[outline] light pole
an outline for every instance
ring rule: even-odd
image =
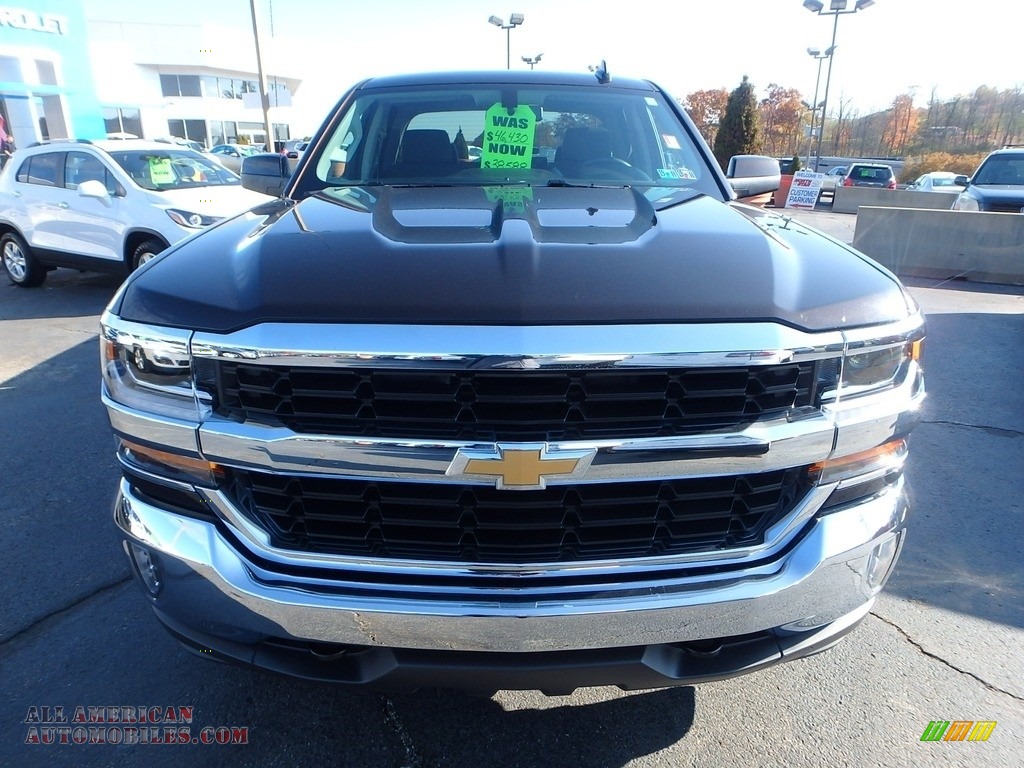
[[[509,18],[509,22],[507,26],[501,18],[493,15],[489,17],[488,22],[502,29],[506,30],[507,34],[506,48],[507,56],[507,69],[510,69],[510,30],[524,22],[524,15],[520,13],[512,13]]]
[[[531,58],[526,56],[521,57],[523,61],[529,65],[531,70],[533,70],[535,65],[542,59],[543,53],[538,53],[537,55]]]
[[[833,47],[828,48],[823,54],[819,49],[808,47],[806,52],[818,61],[818,65],[814,97],[811,108],[812,114],[812,120],[807,153],[807,166],[810,167],[811,148],[814,142],[814,129],[817,112],[819,107],[818,98],[818,91],[820,83],[821,67],[823,60],[831,57],[834,51]],[[817,171],[817,157],[816,160],[816,165],[813,170]],[[822,128],[824,123],[822,119]]]
[[[269,99],[267,94],[266,79],[263,70],[256,13],[255,0],[250,0],[250,6],[257,65],[259,95],[264,122],[264,128],[266,132],[266,151],[270,153],[275,152],[275,145],[273,129],[269,114]]]
[[[832,38],[830,49],[834,51],[836,44],[836,35],[839,15],[851,14],[869,7],[874,4],[875,0],[856,0],[853,8],[848,8],[849,0],[829,0],[829,10],[824,10],[824,3],[819,0],[804,0],[803,5],[810,11],[820,15],[834,15],[834,20]],[[816,160],[816,166],[813,170],[817,171],[820,164],[821,148],[827,112],[827,105],[833,61],[834,57],[830,56],[826,79],[826,85],[822,103],[822,114],[820,130],[817,143]]]

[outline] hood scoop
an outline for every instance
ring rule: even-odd
[[[501,238],[504,222],[509,219],[520,219],[528,223],[534,239],[537,243],[618,244],[635,241],[654,226],[657,220],[654,209],[645,197],[630,187],[613,188],[535,187],[510,185],[483,187],[453,187],[383,188],[372,207],[372,222],[375,232],[393,241],[410,244],[477,243],[495,242]]]

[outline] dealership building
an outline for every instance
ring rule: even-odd
[[[180,137],[198,141],[208,147],[222,143],[265,144],[267,138],[259,90],[255,49],[248,17],[249,35],[239,38],[242,25],[235,29],[187,23],[153,23],[122,20],[95,14],[89,1],[35,0],[28,6],[0,5],[0,125],[19,146],[56,138],[96,139],[111,136],[150,138]],[[270,120],[276,145],[290,138],[291,97],[302,81],[265,68]]]

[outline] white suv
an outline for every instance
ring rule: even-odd
[[[137,268],[163,250],[208,225],[272,199],[241,187],[238,176],[200,153],[162,143],[132,140],[87,142],[63,140],[34,145],[15,153],[0,176],[0,254],[10,282],[23,287],[39,286],[49,270],[59,266],[102,271],[125,271]]]

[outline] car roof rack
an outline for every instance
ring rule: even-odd
[[[92,145],[93,141],[86,139],[57,138],[34,142],[26,146],[29,147],[34,147],[62,143],[68,143],[87,144]]]

